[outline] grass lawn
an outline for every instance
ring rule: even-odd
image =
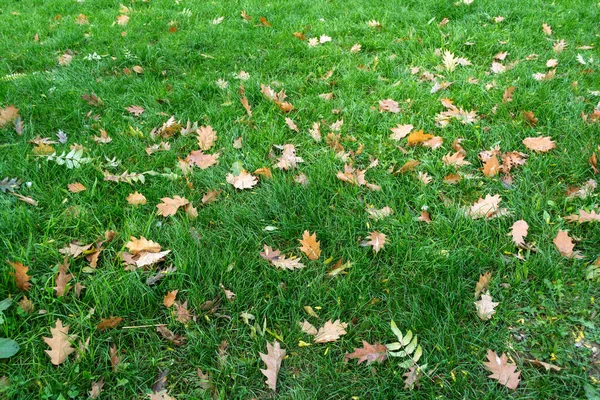
[[[20,351],[0,361],[0,397],[8,399],[87,399],[94,383],[105,382],[98,399],[115,399],[152,398],[201,399],[284,398],[288,399],[495,398],[600,398],[599,279],[593,264],[600,255],[600,225],[596,216],[581,224],[563,217],[599,209],[592,155],[600,156],[600,5],[597,0],[476,0],[330,1],[225,1],[157,0],[126,2],[103,0],[0,1],[0,300],[9,298],[0,314],[0,337],[17,341]],[[416,334],[423,354],[412,370],[422,374],[417,386],[405,388],[406,358],[379,353],[381,364],[344,358],[363,342],[385,344],[397,341],[390,327],[392,319],[402,332]],[[492,378],[484,364],[488,350],[507,355],[520,373],[520,383],[513,391]],[[287,352],[278,375],[276,393],[266,384],[261,356],[276,340]],[[59,319],[69,329],[70,341],[63,341],[63,359],[54,366],[45,341]],[[486,291],[497,305],[490,319],[477,316],[475,286],[485,272],[492,272]],[[299,327],[305,319],[318,330],[329,320],[344,323],[346,333],[320,343]],[[298,248],[304,232],[315,233],[322,253],[312,260]],[[511,226],[521,219],[530,227],[524,241],[512,241]],[[471,206],[485,196],[501,196],[500,206],[483,204],[481,219]],[[137,255],[134,246],[141,236],[161,245],[153,249]],[[83,149],[81,166],[61,162],[71,150]],[[371,232],[387,235],[381,250],[368,244]],[[391,207],[392,215],[373,219],[369,211]],[[128,204],[133,192],[144,194],[147,204]],[[166,308],[164,296],[176,289],[176,303]],[[529,360],[539,360],[561,368],[547,371]],[[179,195],[181,207],[157,204]],[[261,258],[265,245],[282,251],[279,257],[270,253]],[[202,201],[208,191],[221,191],[213,202]],[[167,341],[156,327],[180,335]],[[553,142],[524,144],[542,135]],[[165,269],[161,280],[146,281]],[[27,282],[19,263],[29,268]]]

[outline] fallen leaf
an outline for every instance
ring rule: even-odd
[[[222,190],[209,190],[204,196],[203,194],[202,200],[201,200],[203,204],[208,204],[217,200],[218,197]]]
[[[493,156],[485,161],[483,165],[483,174],[487,177],[489,177],[497,175],[500,169],[500,165],[498,159],[495,154]]]
[[[10,272],[10,275],[14,276],[17,288],[23,291],[28,291],[31,287],[31,283],[29,282],[31,278],[27,273],[30,267],[25,266],[19,262],[14,262],[8,261],[6,262],[14,268],[14,272]]]
[[[301,263],[299,258],[291,256],[288,259],[280,254],[280,250],[274,250],[270,247],[264,244],[264,251],[260,253],[261,257],[269,261],[274,266],[278,268],[291,270],[303,268],[306,266]]]
[[[489,283],[491,279],[491,271],[490,273],[489,271],[484,274],[479,276],[479,280],[476,284],[475,291],[475,298],[479,297],[480,294],[489,287]]]
[[[386,243],[387,239],[385,234],[376,231],[372,231],[367,238],[369,240],[364,242],[364,245],[371,246],[374,252],[377,253],[383,248]]]
[[[286,350],[282,349],[279,342],[275,341],[273,345],[267,343],[267,354],[259,353],[260,357],[266,365],[266,369],[261,369],[262,374],[268,379],[265,382],[271,390],[272,389],[275,393],[277,382],[278,376],[282,361],[285,357],[286,353]]]
[[[409,134],[407,139],[408,141],[408,145],[410,146],[414,146],[420,144],[421,144],[433,138],[434,136],[430,134],[425,134],[423,130],[419,130],[413,132]]]
[[[241,190],[254,188],[258,182],[258,178],[252,175],[245,170],[241,170],[238,175],[228,174],[226,177],[226,181],[232,185],[236,188]]]
[[[69,264],[67,263],[65,257],[65,261],[63,263],[59,263],[59,271],[55,277],[55,285],[54,289],[57,297],[61,297],[67,294],[70,288],[66,285],[73,279],[73,275],[68,273]]]
[[[382,112],[386,112],[397,113],[401,111],[397,102],[391,99],[385,99],[387,100],[383,100],[379,101],[379,111]]]
[[[512,363],[508,363],[508,358],[504,353],[499,358],[496,352],[488,350],[487,355],[488,362],[483,364],[492,374],[487,377],[497,380],[501,384],[512,390],[516,389],[520,381],[520,372],[516,372],[517,366]]]
[[[166,308],[170,308],[174,304],[178,290],[172,290],[174,291],[170,291],[164,296],[163,301],[163,303]]]
[[[75,351],[75,349],[71,343],[75,337],[72,335],[68,335],[69,327],[68,325],[63,327],[62,322],[59,318],[54,328],[50,328],[51,337],[42,337],[51,350],[44,350],[49,355],[52,365],[59,365],[66,361],[69,355]]]
[[[290,129],[296,132],[299,132],[299,128],[297,126],[294,122],[293,120],[292,120],[288,117],[286,117],[285,120],[285,122]]]
[[[334,322],[330,320],[325,322],[324,326],[320,328],[314,338],[314,343],[324,343],[336,341],[340,337],[346,334],[347,323],[340,322],[339,319]]]
[[[474,219],[484,218],[489,219],[493,218],[497,216],[505,214],[507,212],[503,209],[499,208],[499,205],[501,201],[501,197],[498,195],[491,196],[488,194],[485,198],[481,198],[470,207],[467,211],[467,215]]]
[[[419,381],[423,374],[422,369],[415,365],[402,375],[405,379],[404,381],[405,385],[404,388],[411,390],[415,387],[419,387],[420,385]]]
[[[263,26],[268,27],[272,27],[271,23],[264,17],[262,15],[260,18],[259,16],[259,21]]]
[[[116,345],[117,344],[113,344],[109,349],[109,356],[111,363],[113,373],[117,372],[120,361],[120,359]]]
[[[136,116],[138,116],[145,112],[145,110],[143,107],[135,105],[131,105],[133,106],[126,107],[126,110],[132,114]]]
[[[499,303],[492,301],[492,297],[488,294],[483,294],[480,300],[474,303],[476,307],[478,317],[482,320],[490,320],[495,313],[495,308]]]
[[[156,253],[161,250],[161,246],[157,243],[153,241],[149,240],[142,236],[138,239],[132,236],[129,241],[125,245],[132,254],[135,255],[141,252],[149,252]]]
[[[218,137],[216,133],[210,125],[206,126],[201,126],[197,131],[197,138],[200,150],[207,150],[211,148]]]
[[[556,147],[555,143],[552,141],[550,137],[544,137],[540,136],[538,137],[529,137],[523,140],[522,144],[523,143],[528,149],[541,152],[548,152]]]
[[[220,155],[219,153],[211,154],[206,154],[201,150],[197,150],[192,152],[187,156],[186,161],[191,164],[195,165],[201,169],[206,169],[214,165],[218,164],[218,159]]]
[[[427,210],[423,210],[420,212],[420,216],[418,218],[419,221],[422,221],[428,223],[428,224],[432,222],[431,219],[429,212]]]
[[[175,319],[178,321],[185,324],[193,320],[195,320],[196,316],[189,311],[188,306],[188,302],[187,299],[184,303],[178,302],[180,301],[175,301],[174,304],[176,311],[177,318]]]
[[[0,108],[0,127],[3,127],[8,124],[14,121],[19,117],[18,113],[19,109],[14,106],[11,105],[4,108]]]
[[[82,184],[78,182],[73,182],[75,183],[68,184],[68,190],[73,193],[76,193],[87,190],[86,189],[86,187]]]
[[[99,324],[97,325],[97,329],[101,331],[113,328],[114,328],[124,319],[121,317],[113,317],[109,318],[103,318]]]
[[[298,323],[300,327],[303,332],[312,336],[315,336],[318,332],[316,328],[306,320],[305,319],[302,323]]]
[[[567,231],[559,230],[557,236],[554,238],[553,242],[557,249],[563,257],[570,258],[583,258],[578,252],[573,252],[575,246],[572,240]]]
[[[461,151],[457,151],[453,154],[449,153],[442,157],[442,161],[444,164],[454,166],[458,168],[459,167],[467,165],[470,165],[471,163],[465,160],[465,153]]]
[[[135,191],[137,192],[132,193],[126,198],[127,202],[131,205],[145,205],[147,201],[144,195]]]
[[[320,243],[321,242],[317,242],[316,237],[316,233],[310,234],[309,231],[304,231],[303,236],[299,241],[301,244],[300,250],[311,260],[318,260],[321,254]]]
[[[556,371],[560,371],[562,369],[561,368],[555,365],[541,361],[540,361],[536,359],[535,360],[529,359],[524,360],[526,361],[537,367],[541,367],[548,371],[552,370]]]
[[[91,389],[88,393],[89,397],[92,399],[97,399],[100,395],[102,392],[103,387],[105,383],[104,381],[104,377],[103,376],[100,380],[92,383]]]
[[[389,216],[393,214],[395,212],[390,207],[386,206],[380,209],[376,209],[370,206],[366,208],[366,212],[369,214],[369,218],[371,218],[374,220],[380,220]]]
[[[229,302],[233,302],[235,300],[236,296],[236,294],[232,291],[227,289],[221,284],[220,283],[220,288],[222,289],[224,293],[226,298]]]
[[[35,307],[32,301],[25,296],[18,302],[18,304],[22,311],[28,314],[32,314],[35,309]]]
[[[367,342],[363,340],[363,348],[355,348],[353,352],[345,355],[343,360],[353,359],[357,359],[357,365],[365,361],[369,364],[375,362],[382,363],[387,357],[388,350],[386,346],[376,342],[372,345]]]
[[[292,168],[296,168],[298,164],[304,162],[304,161],[301,157],[297,157],[296,154],[295,146],[290,144],[285,144],[283,147],[283,151],[281,156],[278,160],[276,167],[283,170],[288,170]]]
[[[187,340],[187,338],[180,335],[174,333],[163,325],[159,325],[156,330],[165,339],[177,346],[180,346],[184,344]]]
[[[186,199],[176,195],[172,198],[167,197],[161,198],[162,203],[157,204],[158,214],[164,217],[175,215],[178,209],[183,206],[189,204],[189,201]]]
[[[395,128],[390,128],[390,129],[393,133],[391,134],[389,138],[393,140],[397,140],[398,141],[409,135],[413,128],[414,128],[413,125],[408,124],[404,125],[402,125],[398,124]]]
[[[525,246],[524,238],[527,236],[529,227],[526,221],[522,220],[518,220],[511,226],[511,232],[507,235],[512,236],[513,241],[517,247],[521,247]]]

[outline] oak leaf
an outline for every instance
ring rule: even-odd
[[[465,153],[461,151],[456,151],[456,152],[452,154],[449,153],[442,157],[442,162],[447,165],[451,165],[456,167],[460,167],[466,165],[470,165],[471,163],[465,160]]]
[[[584,210],[579,210],[579,214],[574,214],[563,218],[569,222],[575,222],[582,223],[594,221],[600,222],[600,214],[596,213],[595,209],[590,212],[589,213]]]
[[[113,372],[117,372],[119,368],[120,359],[118,350],[115,343],[114,345],[109,348],[109,357],[111,362],[112,370]]]
[[[197,137],[199,146],[201,150],[207,150],[211,148],[218,137],[216,133],[210,125],[206,126],[201,126],[197,131]]]
[[[181,346],[182,345],[186,342],[187,338],[180,335],[174,333],[163,325],[158,325],[156,331],[161,334],[163,338],[167,340],[177,346]]]
[[[217,200],[218,197],[222,190],[209,190],[202,198],[201,200],[203,204],[208,204]]]
[[[567,231],[559,230],[557,236],[554,238],[553,242],[557,249],[563,257],[570,258],[583,258],[578,252],[574,252],[573,250],[575,246],[572,240]]]
[[[521,247],[525,246],[524,238],[527,236],[529,227],[526,221],[522,220],[518,220],[511,226],[511,232],[507,235],[512,236],[513,241],[517,247]]]
[[[55,285],[56,285],[53,289],[55,290],[57,297],[61,297],[67,294],[71,286],[67,286],[69,282],[73,279],[73,275],[68,273],[69,264],[67,263],[65,257],[65,261],[63,263],[59,263],[59,271],[55,277]]]
[[[291,270],[303,268],[306,266],[301,263],[299,257],[290,256],[288,259],[280,254],[280,250],[274,250],[270,247],[264,244],[264,251],[260,253],[261,257],[271,262],[272,265],[278,268]]]
[[[320,328],[314,338],[314,343],[324,343],[336,341],[340,337],[346,334],[347,323],[342,323],[339,319],[333,322],[329,320],[325,322],[324,326]]]
[[[23,291],[28,291],[31,287],[31,283],[29,282],[31,278],[27,273],[30,267],[25,266],[19,262],[15,262],[7,261],[7,263],[13,267],[14,271],[9,273],[14,276],[17,288]]]
[[[379,101],[379,111],[382,112],[388,111],[386,112],[397,113],[401,111],[397,102],[391,99],[385,99],[387,100],[383,100]]]
[[[492,297],[488,294],[483,294],[480,300],[474,303],[476,307],[478,317],[483,320],[489,320],[495,313],[495,308],[499,303],[492,301]]]
[[[488,362],[484,363],[484,365],[492,374],[487,377],[497,380],[501,384],[513,390],[516,389],[520,381],[520,372],[516,372],[517,366],[512,363],[508,363],[508,357],[503,353],[502,356],[498,357],[497,353],[488,349],[487,356]]]
[[[556,146],[549,136],[546,137],[540,136],[538,137],[529,137],[523,140],[522,142],[528,149],[541,152],[547,152],[555,148]]]
[[[364,242],[364,245],[368,246],[372,246],[373,252],[377,253],[383,248],[387,241],[386,236],[385,234],[376,231],[372,231],[367,238],[365,238],[369,240]]]
[[[134,205],[145,205],[147,201],[144,195],[136,191],[136,192],[129,194],[129,195],[126,199],[129,204]]]
[[[385,218],[393,214],[395,212],[390,207],[386,206],[380,209],[376,209],[371,206],[366,207],[366,211],[369,215],[369,219],[370,218],[374,220],[380,220]]]
[[[165,295],[163,299],[163,303],[166,308],[169,308],[174,304],[178,290],[172,290],[174,291],[170,291]]]
[[[292,168],[296,168],[298,163],[301,163],[305,161],[301,157],[297,157],[296,154],[295,146],[290,144],[285,144],[283,147],[283,151],[281,156],[278,160],[276,167],[280,169],[287,170]]]
[[[298,323],[300,327],[303,332],[308,334],[312,336],[316,335],[318,331],[317,330],[313,325],[306,320],[305,319],[302,323]]]
[[[309,231],[304,231],[302,239],[299,239],[299,241],[302,245],[299,249],[311,260],[318,260],[321,254],[320,243],[321,242],[317,242],[316,237],[316,233],[310,234]]]
[[[299,129],[293,120],[288,117],[286,117],[285,120],[285,122],[290,129],[296,132],[299,132]]]
[[[476,284],[475,291],[475,298],[479,297],[480,294],[489,287],[489,283],[491,279],[491,271],[490,273],[489,271],[484,274],[479,276],[479,280]]]
[[[388,350],[386,346],[376,342],[372,345],[367,342],[363,340],[363,348],[355,348],[353,352],[345,355],[344,358],[345,360],[352,359],[357,359],[357,365],[365,361],[369,364],[375,362],[382,363],[387,357]]]
[[[277,383],[278,376],[282,361],[285,357],[286,353],[286,349],[282,349],[279,342],[275,341],[273,345],[267,343],[267,354],[259,353],[260,357],[266,365],[266,369],[261,369],[262,374],[268,379],[265,382],[269,387],[271,389],[275,392]]]
[[[192,151],[187,157],[186,161],[191,164],[195,165],[202,169],[206,169],[214,165],[218,164],[218,159],[220,155],[219,153],[211,154],[206,154],[201,150]]]
[[[397,124],[398,125],[394,128],[390,128],[390,129],[393,133],[391,134],[389,138],[393,140],[397,140],[398,141],[409,135],[413,128],[414,128],[413,125],[407,124],[403,125]]]
[[[68,184],[68,190],[73,193],[76,193],[87,190],[86,189],[86,187],[82,184],[78,182],[73,182],[75,183]]]
[[[18,113],[19,109],[11,105],[4,108],[0,108],[0,127],[2,127],[12,122],[18,118]]]
[[[143,251],[155,253],[159,252],[161,250],[161,246],[157,243],[153,241],[149,240],[142,236],[138,239],[132,236],[129,241],[125,245],[133,255],[135,255]]]
[[[68,335],[69,327],[68,325],[63,327],[62,321],[58,318],[54,328],[50,328],[51,337],[42,337],[51,350],[44,350],[49,355],[52,365],[59,365],[66,361],[69,355],[75,351],[75,349],[71,343],[74,339],[74,335]]]
[[[485,176],[488,177],[494,176],[498,174],[500,169],[500,165],[498,159],[496,155],[493,155],[492,157],[488,159],[484,162],[482,171]]]
[[[97,329],[101,331],[113,328],[114,328],[124,319],[121,317],[112,317],[108,318],[103,318],[99,324],[97,325]]]
[[[175,215],[175,214],[179,208],[188,204],[190,202],[186,199],[176,195],[172,198],[165,197],[160,199],[163,202],[157,205],[158,214],[164,217]]]
[[[228,174],[226,177],[226,181],[232,185],[236,188],[241,190],[254,188],[258,182],[258,178],[249,173],[245,170],[241,170],[238,175]]]
[[[417,131],[411,132],[408,136],[407,140],[409,146],[413,146],[424,143],[425,142],[435,137],[431,134],[426,134],[423,130],[419,130]]]
[[[497,216],[502,215],[506,213],[505,209],[498,208],[501,201],[500,195],[491,196],[488,194],[485,198],[481,198],[470,207],[467,211],[467,215],[474,219],[484,218],[489,219],[493,218]]]
[[[145,112],[145,110],[143,107],[135,105],[130,105],[132,106],[126,107],[126,110],[135,116],[138,116]]]

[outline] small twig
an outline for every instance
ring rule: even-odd
[[[121,329],[130,329],[139,328],[156,327],[161,326],[165,326],[168,324],[157,324],[153,325],[149,325],[131,326],[126,326]]]

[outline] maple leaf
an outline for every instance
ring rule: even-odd
[[[238,175],[228,174],[226,177],[226,181],[232,185],[236,188],[241,190],[254,188],[258,182],[258,178],[249,173],[245,170],[241,170]]]
[[[267,347],[267,354],[259,353],[262,360],[266,365],[266,369],[261,369],[262,374],[268,379],[265,382],[271,390],[272,389],[275,393],[277,382],[278,376],[282,361],[285,357],[286,353],[286,350],[281,348],[280,344],[277,340],[272,345],[267,342],[266,349]]]
[[[161,198],[162,203],[157,204],[158,214],[164,217],[175,215],[175,214],[179,208],[186,205],[190,203],[187,199],[181,197],[176,195],[172,198],[167,197]]]
[[[82,184],[78,182],[73,182],[75,183],[68,184],[68,190],[73,193],[76,193],[87,190],[86,189],[86,187]]]
[[[495,307],[500,303],[493,302],[492,297],[488,294],[483,294],[480,300],[474,303],[476,307],[478,317],[483,320],[489,320],[495,313]]]
[[[169,308],[174,304],[178,290],[174,290],[169,292],[164,296],[163,301],[163,303],[166,308]]]
[[[321,254],[320,243],[321,242],[317,242],[316,237],[316,233],[310,234],[309,231],[304,231],[302,239],[299,239],[299,241],[302,245],[299,249],[311,260],[318,260]]]
[[[126,110],[135,116],[140,116],[141,114],[145,112],[145,110],[143,107],[135,105],[131,105],[131,106],[125,108]]]
[[[574,252],[573,250],[575,246],[572,240],[567,231],[559,230],[557,236],[552,240],[557,249],[563,257],[570,258],[583,258],[578,252]]]
[[[201,150],[207,150],[211,148],[218,137],[216,133],[210,125],[206,126],[201,126],[197,131],[197,138],[199,146]]]
[[[145,205],[147,201],[144,195],[136,191],[136,192],[129,194],[127,198],[126,197],[127,202],[131,205]]]
[[[206,169],[214,165],[218,164],[218,159],[220,155],[219,153],[211,154],[206,154],[201,150],[192,151],[187,157],[186,161],[191,164],[195,165],[202,169]]]
[[[467,215],[474,219],[484,218],[489,219],[493,218],[497,216],[505,214],[507,210],[499,208],[499,204],[501,201],[500,195],[491,196],[488,194],[485,198],[481,198],[470,207],[467,211]]]
[[[408,144],[409,146],[413,146],[424,143],[425,142],[435,137],[431,134],[425,134],[423,130],[419,130],[413,132],[409,134],[407,140],[408,140]]]
[[[112,317],[108,318],[103,318],[99,324],[97,325],[97,329],[101,331],[113,328],[114,328],[124,319],[121,317]]]
[[[480,294],[489,287],[489,283],[491,279],[491,272],[487,271],[484,275],[479,275],[479,280],[476,284],[475,289],[475,298],[479,297]]]
[[[163,338],[167,340],[177,346],[180,346],[186,343],[187,338],[184,337],[180,335],[174,333],[163,325],[158,325],[156,331],[161,334]]]
[[[324,343],[336,341],[340,337],[346,334],[347,323],[342,323],[339,319],[334,322],[330,319],[320,328],[314,338],[314,343]]]
[[[296,154],[295,146],[290,144],[284,144],[283,149],[282,156],[278,160],[276,167],[280,169],[287,170],[291,168],[296,168],[298,163],[301,163],[305,161],[301,157],[297,157]]]
[[[508,363],[508,357],[503,353],[502,356],[498,357],[497,353],[488,349],[487,354],[488,362],[484,363],[484,365],[492,374],[487,377],[497,380],[501,384],[513,390],[516,389],[520,381],[520,372],[516,372],[517,366],[512,363]]]
[[[31,278],[27,273],[30,267],[25,266],[19,262],[15,262],[7,261],[7,263],[13,267],[14,271],[9,273],[14,277],[17,288],[23,291],[28,291],[31,287],[31,283],[29,282]]]
[[[55,285],[56,285],[53,289],[55,290],[57,297],[61,297],[67,294],[70,288],[71,287],[67,287],[68,283],[73,279],[73,274],[67,274],[69,266],[65,259],[64,263],[59,263],[59,271],[55,277]]]
[[[386,112],[397,113],[401,111],[397,102],[391,99],[385,99],[387,100],[383,100],[379,101],[379,111],[382,112]]]
[[[66,361],[69,355],[75,351],[75,349],[71,343],[74,339],[74,335],[68,335],[69,327],[68,325],[63,327],[62,321],[58,318],[54,328],[50,328],[51,337],[42,337],[51,350],[44,350],[49,355],[52,365],[59,365]]]
[[[522,142],[528,149],[541,152],[547,152],[555,148],[556,146],[549,136],[545,137],[540,136],[538,137],[529,137],[523,140]]]
[[[522,220],[518,220],[511,226],[511,232],[507,235],[512,236],[513,241],[517,247],[521,247],[525,246],[524,238],[527,236],[529,227],[526,221]]]
[[[129,241],[125,245],[132,254],[135,255],[141,252],[149,252],[156,253],[161,250],[161,246],[157,243],[153,241],[149,240],[142,236],[138,239],[132,236]]]
[[[377,253],[383,248],[387,241],[386,236],[385,234],[376,231],[372,231],[367,238],[365,238],[369,240],[364,242],[363,245],[368,246],[372,246],[373,252]]]
[[[404,125],[397,124],[397,126],[389,129],[393,132],[389,137],[390,139],[395,140],[400,140],[407,136],[412,130],[414,128],[413,125],[408,124]]]
[[[386,346],[376,342],[372,345],[367,342],[363,340],[363,348],[355,348],[353,352],[345,355],[343,360],[353,359],[357,359],[357,365],[365,361],[369,364],[375,362],[382,363],[387,357],[388,350]]]

